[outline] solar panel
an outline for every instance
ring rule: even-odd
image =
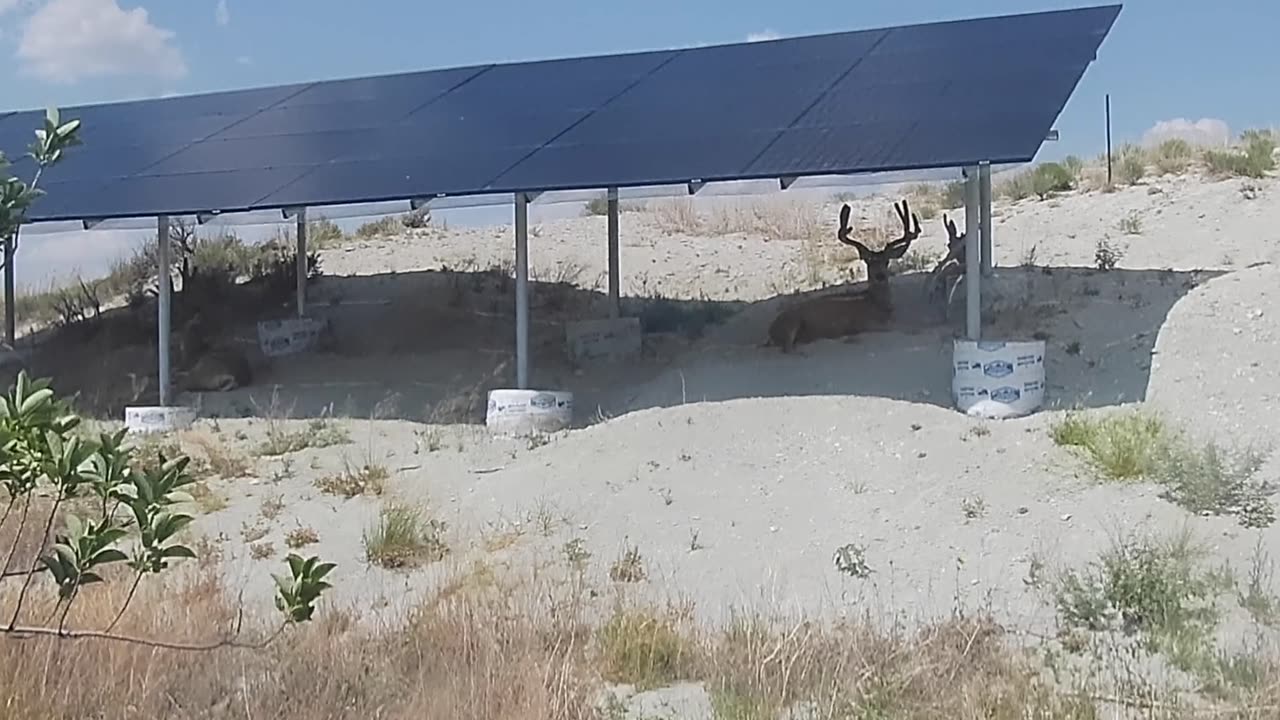
[[[33,220],[132,217],[211,210],[273,209],[296,205],[351,204],[435,196],[669,185],[687,182],[926,169],[981,162],[1026,162],[1032,158],[1120,12],[1117,5],[674,50],[444,69],[72,108],[63,116],[83,118],[85,146],[75,149],[47,179],[49,194],[32,211]],[[42,112],[0,114],[0,149],[21,157]]]

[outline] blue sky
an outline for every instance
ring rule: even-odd
[[[0,0],[0,54],[11,61],[0,65],[0,108],[14,109],[213,90],[458,65],[742,41],[753,35],[791,35],[1098,4],[1102,2],[1058,2],[1022,0],[913,0],[807,0],[801,3],[772,0],[655,0],[639,3],[565,0],[442,2],[415,0],[368,0],[356,3],[327,0]],[[1253,0],[1218,3],[1165,0],[1130,0],[1059,122],[1062,142],[1045,144],[1045,159],[1072,153],[1094,155],[1103,149],[1103,95],[1112,93],[1115,140],[1138,140],[1159,121],[1222,120],[1231,131],[1280,123],[1280,93],[1255,77],[1277,66],[1275,28],[1280,27],[1280,2]]]

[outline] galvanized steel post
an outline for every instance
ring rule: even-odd
[[[163,215],[157,217],[158,269],[158,315],[157,319],[158,333],[158,390],[160,406],[167,406],[169,402],[170,378],[171,293],[171,272],[169,226],[169,217]]]
[[[515,272],[516,296],[516,339],[517,385],[518,389],[527,389],[529,384],[528,374],[529,368],[529,314],[528,291],[528,197],[523,193],[515,193],[515,224],[516,246]]]
[[[308,228],[306,207],[301,207],[296,214],[296,304],[297,314],[299,318],[305,317],[306,293],[306,284],[308,272],[307,249],[307,232]]]
[[[982,275],[987,276],[991,275],[994,267],[993,246],[991,169],[989,163],[983,162],[979,167],[980,199],[980,220],[981,258]]]
[[[966,265],[964,277],[966,288],[966,318],[967,338],[975,341],[981,339],[981,243],[979,235],[980,209],[979,168],[975,166],[966,170],[965,194],[966,200]]]
[[[609,188],[607,194],[608,232],[608,289],[610,317],[615,318],[620,317],[620,260],[619,237],[619,200],[617,188]]]

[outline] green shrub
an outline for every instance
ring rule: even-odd
[[[1142,148],[1134,145],[1125,145],[1121,149],[1114,165],[1115,177],[1121,184],[1134,185],[1145,177],[1147,168],[1146,155]]]
[[[1068,191],[1074,189],[1074,174],[1061,164],[1051,162],[1041,164],[1032,171],[1031,180],[1032,191],[1039,199],[1043,200],[1055,193]]]
[[[1187,170],[1194,158],[1194,153],[1191,144],[1182,138],[1171,138],[1159,144],[1155,149],[1155,165],[1160,174],[1181,174]]]

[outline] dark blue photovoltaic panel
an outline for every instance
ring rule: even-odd
[[[742,169],[742,174],[751,177],[774,177],[807,173],[837,173],[851,167],[886,167],[893,157],[894,148],[900,145],[912,130],[911,124],[891,121],[832,127],[800,127],[786,130],[750,165]]]
[[[387,129],[389,133],[418,145],[425,143],[456,149],[461,143],[465,146],[493,144],[540,147],[588,115],[590,111],[564,109],[554,106],[538,106],[518,107],[502,112],[475,112],[460,114],[441,105],[434,105],[411,116],[394,128]],[[412,152],[412,149],[401,148],[390,152]]]
[[[655,177],[667,178],[667,182],[683,182],[691,180],[730,177],[739,173],[745,156],[749,157],[763,150],[775,134],[771,132],[739,133],[717,132],[715,128],[708,128],[699,136],[592,145],[554,145],[540,150],[497,180],[489,189],[496,191],[515,191],[529,188],[531,181],[559,189],[580,189],[605,187],[615,182],[619,186],[651,184]]]
[[[429,197],[438,193],[464,194],[482,185],[531,149],[511,148],[476,148],[463,151],[442,152],[421,156],[403,156],[369,160],[325,164],[316,167],[298,180],[261,199],[264,207],[282,207],[307,204],[335,204],[346,202],[353,188],[359,188],[363,202]]]
[[[207,172],[157,176],[138,176],[114,179],[103,183],[76,181],[45,186],[48,194],[39,201],[41,213],[81,219],[161,215],[176,215],[215,210],[235,211],[249,209],[254,202],[299,177],[307,169],[293,167],[244,169],[226,172]]]
[[[365,202],[430,196],[667,184],[685,182],[944,167],[981,162],[1031,161],[1119,14],[1119,5],[937,23],[689,49],[444,69],[65,109],[63,117],[81,117],[85,143],[46,177],[49,193],[31,212],[34,220],[99,218]],[[44,112],[0,113],[0,149],[20,159]],[[17,161],[15,171],[30,171],[30,161]]]
[[[360,100],[342,103],[279,107],[265,110],[247,118],[214,135],[213,140],[260,137],[279,135],[314,133],[325,133],[338,130],[365,130],[394,123],[406,115],[418,102],[402,99],[398,102],[392,101]]]
[[[483,71],[485,67],[470,67],[372,77],[344,79],[315,84],[290,97],[281,104],[286,107],[409,98],[421,100],[415,108],[467,81]]]
[[[183,148],[146,166],[139,174],[146,175],[169,175],[187,172],[189,168],[197,167],[208,172],[229,171],[244,167],[250,158],[269,159],[270,167],[310,166],[332,159],[329,154],[362,137],[361,131],[334,131],[334,132],[211,140]]]
[[[447,94],[433,105],[440,110],[467,115],[483,112],[494,113],[540,108],[551,108],[559,110],[595,110],[675,55],[677,51],[671,51],[580,59],[544,61],[530,63],[494,66]]]

